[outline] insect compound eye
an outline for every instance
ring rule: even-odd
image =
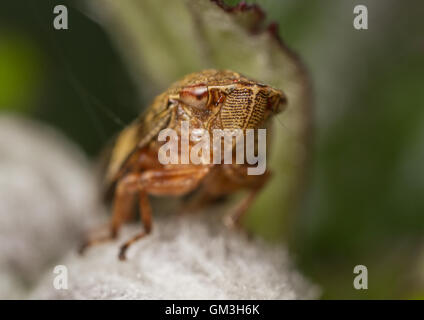
[[[270,95],[268,99],[268,106],[273,112],[277,113],[281,112],[286,109],[287,105],[287,98],[282,94],[272,94],[274,95]]]
[[[184,88],[180,91],[179,100],[180,101],[185,104],[189,106],[194,107],[198,109],[202,109],[206,108],[208,100],[208,90],[207,86],[203,85],[195,85],[197,86],[186,87]]]

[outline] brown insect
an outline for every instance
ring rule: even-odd
[[[118,258],[125,260],[127,250],[130,245],[152,231],[152,211],[149,200],[149,195],[164,196],[181,196],[193,194],[187,207],[196,209],[209,204],[222,197],[244,189],[249,191],[228,218],[228,222],[233,225],[239,225],[241,218],[271,174],[267,169],[263,175],[247,175],[248,164],[236,164],[236,160],[229,164],[192,164],[162,164],[158,159],[158,152],[163,143],[156,138],[162,129],[171,128],[181,135],[181,122],[188,121],[191,129],[202,129],[212,133],[212,129],[240,129],[244,132],[248,129],[269,128],[271,116],[281,111],[286,105],[286,97],[281,91],[248,79],[240,74],[230,71],[205,70],[201,72],[190,74],[174,84],[166,91],[155,98],[150,108],[120,133],[111,151],[104,177],[105,188],[113,197],[113,213],[107,237],[88,240],[83,248],[106,240],[116,238],[121,225],[131,217],[135,201],[138,201],[143,230],[121,246]],[[193,142],[189,141],[189,148],[193,148]],[[180,149],[179,157],[183,156]]]

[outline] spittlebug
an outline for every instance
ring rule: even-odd
[[[261,175],[248,175],[248,163],[214,163],[162,164],[158,158],[159,151],[164,142],[157,139],[162,129],[172,129],[181,137],[181,122],[186,121],[193,130],[203,129],[210,133],[215,129],[240,129],[243,133],[250,129],[268,128],[273,115],[283,110],[287,103],[286,98],[282,91],[249,79],[235,72],[227,70],[219,71],[210,69],[188,75],[155,98],[150,108],[119,134],[111,150],[104,175],[104,185],[113,198],[113,213],[107,237],[88,240],[84,247],[110,239],[116,238],[120,226],[131,217],[135,201],[138,201],[143,230],[121,246],[119,258],[125,261],[126,251],[130,245],[152,231],[152,211],[149,200],[149,195],[164,196],[184,196],[188,194],[195,194],[189,206],[197,208],[210,204],[216,199],[244,189],[250,191],[229,216],[229,224],[237,225],[257,194],[271,175],[268,169]],[[179,157],[184,156],[184,149],[179,149]],[[190,139],[189,151],[195,144]]]

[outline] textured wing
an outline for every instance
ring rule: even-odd
[[[156,98],[150,108],[128,126],[117,136],[112,145],[107,152],[103,174],[103,183],[105,190],[111,189],[115,183],[120,171],[124,166],[129,157],[137,150],[145,146],[150,142],[158,135],[159,131],[168,126],[171,116],[172,109],[167,108],[168,101],[166,92]]]

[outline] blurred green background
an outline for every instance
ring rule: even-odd
[[[314,145],[310,178],[301,209],[291,220],[289,243],[293,255],[302,271],[323,288],[323,298],[424,298],[424,169],[424,2],[417,0],[402,1],[301,0],[256,0],[267,13],[267,20],[279,22],[280,34],[287,44],[301,55],[310,73],[314,89]],[[83,12],[79,1],[18,1],[0,2],[0,111],[21,113],[53,125],[82,147],[94,159],[111,136],[137,115],[141,109],[138,93],[120,55],[101,26]],[[53,6],[64,3],[69,9],[69,31],[55,31],[52,26]],[[369,274],[369,290],[356,291],[353,287],[353,267],[360,264],[367,265]],[[368,30],[358,31],[353,28],[353,7],[357,4],[367,4],[369,17]],[[269,238],[277,238],[271,230]],[[233,5],[239,1],[226,1]]]

